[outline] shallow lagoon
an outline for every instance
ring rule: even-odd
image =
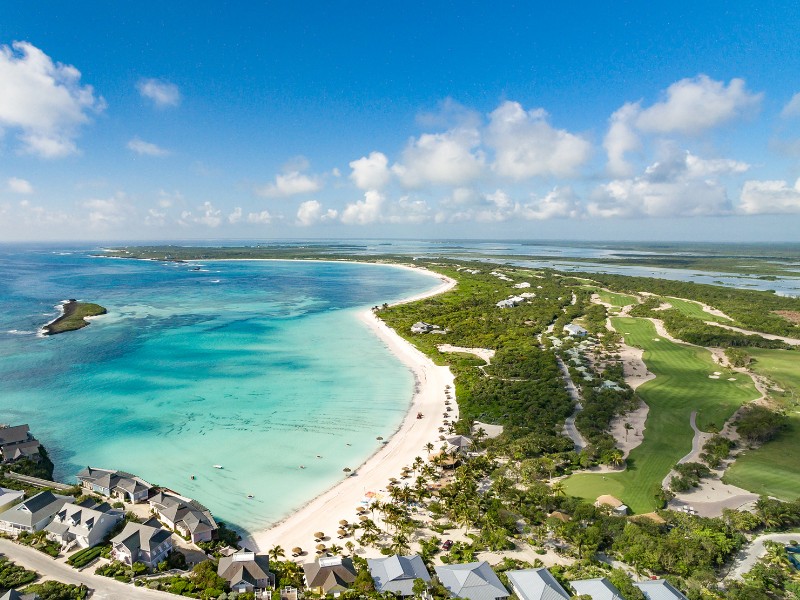
[[[267,526],[317,495],[343,476],[343,467],[355,467],[378,448],[377,436],[389,437],[402,420],[411,397],[414,377],[355,316],[360,309],[427,290],[439,282],[429,276],[386,266],[332,263],[255,261],[188,264],[99,259],[82,252],[66,254],[5,248],[0,258],[0,422],[29,422],[33,431],[52,453],[59,477],[66,480],[85,465],[124,469],[197,498],[225,521],[250,530]],[[46,338],[35,337],[36,328],[53,317],[55,302],[71,297],[100,302],[110,313],[83,330]]]

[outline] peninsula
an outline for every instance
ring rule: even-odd
[[[89,325],[90,321],[86,318],[102,315],[107,313],[107,308],[94,303],[80,302],[74,299],[71,299],[64,302],[60,305],[62,312],[61,316],[49,323],[43,326],[42,331],[44,335],[52,335],[80,329]]]

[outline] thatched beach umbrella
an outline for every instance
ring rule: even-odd
[[[319,531],[314,533],[314,537],[317,539],[322,539],[326,536],[325,535],[323,532]]]
[[[338,536],[343,537],[347,535],[347,531],[343,529],[339,529],[337,532]]]
[[[359,520],[363,522],[364,521],[368,520],[370,518],[366,515],[362,514],[363,515],[359,516]]]
[[[343,519],[339,521],[340,526],[341,525],[344,526],[348,525],[348,521]]]
[[[321,543],[316,546],[316,549],[321,551],[326,549],[326,545]]]

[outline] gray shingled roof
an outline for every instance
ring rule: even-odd
[[[351,559],[343,556],[338,563],[327,566],[320,565],[319,558],[316,562],[303,564],[303,568],[307,584],[310,589],[321,587],[325,593],[337,586],[347,587],[355,581],[356,573]],[[333,562],[332,559],[322,559],[324,563]]]
[[[258,588],[257,580],[270,578],[269,563],[268,555],[260,555],[241,550],[230,556],[220,558],[218,566],[218,575],[227,580],[230,585],[245,581]],[[241,560],[249,554],[253,554],[253,560]]]
[[[412,596],[414,580],[418,578],[428,582],[432,579],[420,556],[416,555],[406,557],[406,556],[393,555],[385,558],[367,559],[368,567],[376,588],[378,592],[389,592],[403,596]]]
[[[495,600],[499,598],[506,598],[510,595],[486,561],[465,564],[436,566],[435,570],[443,586],[455,596],[472,600]]]
[[[686,596],[676,589],[668,582],[664,580],[652,580],[641,582],[634,582],[635,586],[640,589],[648,600],[688,600]]]
[[[29,426],[26,424],[16,426],[0,428],[0,446],[18,443],[29,440]]]
[[[216,530],[218,527],[209,510],[199,503],[192,500],[187,501],[172,495],[159,492],[150,501],[151,505],[155,508],[166,518],[175,524],[182,523],[190,533],[196,534],[203,532]]]
[[[606,577],[575,581],[571,582],[571,585],[577,595],[589,595],[594,600],[624,600],[619,591]]]
[[[142,524],[132,522],[128,522],[122,532],[116,536],[111,540],[112,544],[122,544],[130,550],[135,560],[139,549],[144,548],[146,552],[151,552],[157,547],[171,536],[171,532],[162,528],[153,526],[148,523]]]
[[[570,594],[564,589],[546,568],[529,569],[509,571],[506,573],[513,590],[521,600],[565,600],[570,598]]]
[[[27,527],[31,527],[35,524],[50,516],[54,515],[64,504],[73,499],[68,496],[57,496],[48,491],[44,491],[17,505],[0,514],[0,520]]]

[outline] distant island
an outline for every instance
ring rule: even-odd
[[[46,335],[52,335],[80,329],[89,325],[89,321],[85,318],[106,314],[108,310],[104,307],[94,303],[80,302],[74,299],[70,299],[61,305],[63,312],[61,316],[43,327],[43,333]]]

